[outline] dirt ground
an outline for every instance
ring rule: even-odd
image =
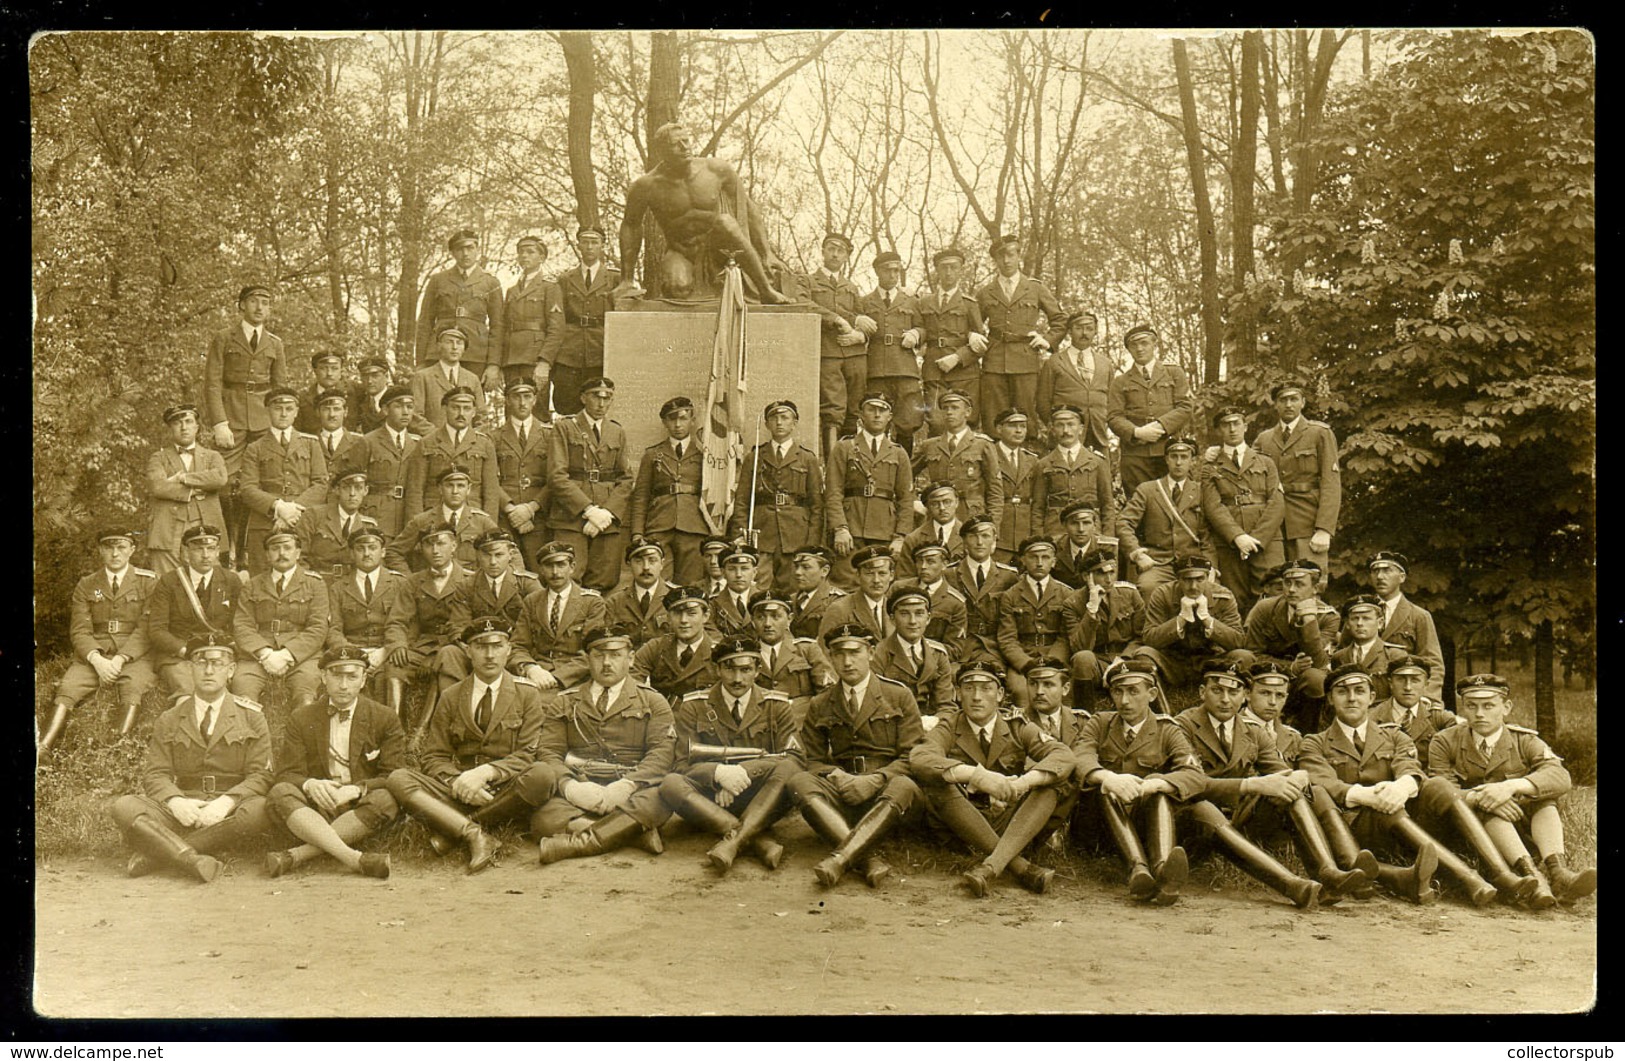
[[[810,874],[824,847],[798,822],[778,828],[791,853],[776,874],[745,858],[723,879],[702,863],[709,839],[693,834],[672,838],[663,857],[634,851],[537,868],[532,846],[473,879],[452,862],[399,864],[388,882],[351,877],[322,861],[280,880],[266,879],[255,857],[238,858],[208,887],[166,874],[128,880],[114,859],[45,862],[36,885],[36,1009],[46,1016],[130,1018],[698,1014],[1077,1012],[1396,1012],[1573,1011],[1592,1004],[1597,953],[1595,898],[1570,911],[1475,910],[1450,899],[1424,909],[1381,898],[1303,914],[1259,886],[1217,891],[1196,887],[1174,908],[1144,907],[1126,900],[1123,886],[1060,872],[1050,894],[1034,897],[1005,879],[988,900],[974,901],[956,885],[950,865],[899,871],[879,892],[853,877],[824,892]],[[1258,964],[1266,954],[1286,959],[1291,974],[1265,989]],[[1472,974],[1491,951],[1503,957],[1494,978]],[[1036,959],[1046,963],[1043,977],[1016,972]]]

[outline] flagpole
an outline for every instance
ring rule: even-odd
[[[756,495],[759,488],[759,475],[761,432],[764,415],[759,414],[756,421],[755,445],[753,451],[753,465],[750,498],[748,506],[747,533],[747,541],[753,548],[757,547],[758,539],[757,532],[754,526],[754,513],[756,505]]]

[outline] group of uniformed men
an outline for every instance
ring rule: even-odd
[[[1124,337],[1135,366],[1117,374],[1085,312],[1048,338],[1014,320],[1061,323],[1052,295],[1020,271],[1015,241],[994,243],[1000,275],[975,297],[955,294],[963,255],[938,254],[936,295],[898,293],[900,258],[876,260],[881,286],[837,332],[836,352],[866,346],[868,371],[825,372],[859,388],[850,436],[826,440],[824,459],[795,440],[800,410],[788,400],[763,409],[769,439],[746,459],[728,533],[713,534],[698,506],[701,469],[691,401],[675,397],[659,410],[668,437],[631,465],[602,366],[603,293],[615,284],[598,232],[582,231],[580,270],[541,280],[542,242],[521,240],[522,279],[506,293],[478,264],[473,232],[452,237],[458,266],[431,279],[418,335],[435,353],[403,386],[376,360],[348,387],[337,352],[317,353],[309,393],[283,386],[281,342],[267,331],[271,291],[244,287],[240,322],[210,343],[203,394],[216,448],[200,447],[197,405],[165,410],[172,441],[150,460],[149,570],[130,565],[136,535],[120,527],[99,536],[102,566],[75,589],[74,662],[58,687],[41,754],[58,738],[71,708],[103,684],[118,688],[129,732],[142,694],[159,674],[176,699],[155,725],[143,790],[113,808],[138,873],[167,860],[210,880],[227,843],[269,833],[287,841],[266,862],[274,876],[324,852],[362,874],[388,875],[388,860],[354,846],[404,808],[481,870],[499,855],[489,824],[523,818],[546,863],[634,843],[659,853],[661,824],[673,813],[722,837],[708,857],[723,872],[745,850],[773,869],[784,855],[767,828],[793,808],[834,848],[815,870],[826,886],[854,867],[873,886],[890,872],[873,845],[898,823],[922,817],[986,856],[963,880],[979,896],[1003,873],[1041,893],[1053,875],[1023,855],[1064,825],[1081,844],[1109,840],[1126,861],[1133,898],[1172,903],[1186,874],[1180,820],[1302,908],[1387,889],[1425,903],[1442,866],[1474,903],[1501,897],[1539,907],[1591,893],[1596,871],[1568,868],[1554,800],[1570,786],[1561,762],[1534,733],[1506,723],[1507,684],[1482,674],[1459,683],[1460,718],[1440,703],[1443,663],[1431,616],[1403,596],[1407,558],[1383,551],[1369,562],[1371,589],[1333,608],[1318,597],[1341,497],[1331,428],[1303,417],[1303,388],[1285,382],[1272,393],[1279,424],[1247,444],[1247,413],[1228,407],[1212,416],[1219,442],[1198,454],[1184,374],[1158,360],[1156,332],[1141,325]],[[256,697],[280,679],[294,708],[274,761]],[[407,683],[427,678],[416,770],[406,765]],[[1313,879],[1296,876],[1255,841],[1289,831]],[[809,292],[836,287],[851,242],[832,236]],[[1170,718],[1163,689],[1194,684],[1201,702]],[[1469,843],[1484,875],[1433,837],[1443,827]],[[984,294],[1006,313],[991,330],[976,322]],[[940,318],[955,313],[973,324],[945,345]],[[1034,418],[1053,447],[1042,456],[1024,447]],[[993,439],[972,429],[976,408],[992,408]],[[483,393],[505,382],[500,427]],[[911,327],[888,316],[905,298]],[[554,417],[536,415],[550,384]]]

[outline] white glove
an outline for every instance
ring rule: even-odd
[[[1180,602],[1179,618],[1188,623],[1197,621],[1197,606],[1196,602],[1188,598],[1182,598]]]
[[[369,670],[375,670],[383,665],[387,657],[387,649],[382,647],[368,650],[367,651],[367,663]]]
[[[540,689],[549,690],[557,688],[559,683],[553,674],[536,664],[531,664],[525,668],[525,673]]]
[[[1104,598],[1104,590],[1099,586],[1091,581],[1089,585],[1089,595],[1086,607],[1088,612],[1092,616],[1097,616]]]
[[[493,798],[486,788],[492,772],[485,766],[479,766],[463,772],[453,779],[451,786],[453,795],[461,802],[472,805],[482,805]]]
[[[605,802],[605,787],[596,783],[569,779],[560,786],[560,793],[569,802],[590,814],[605,814],[610,809]]]
[[[950,371],[961,363],[958,353],[951,353],[936,359],[934,363],[939,370],[945,373]]]
[[[986,335],[980,332],[971,332],[967,338],[967,343],[972,350],[979,355],[985,353],[988,348],[989,343]]]
[[[938,725],[939,719],[934,715],[921,715],[921,721],[923,732],[929,732]]]
[[[305,507],[297,502],[274,500],[272,508],[275,521],[290,528],[297,526]]]
[[[866,336],[873,336],[878,330],[878,323],[872,318],[861,314],[856,316],[852,325]]]
[[[623,808],[632,795],[637,791],[636,783],[628,779],[623,778],[604,787],[604,802],[610,809]]]
[[[117,677],[120,669],[114,666],[113,660],[98,651],[88,657],[88,661],[96,672],[100,681],[105,684],[114,681]]]
[[[1100,782],[1101,791],[1125,804],[1130,804],[1139,798],[1143,781],[1138,776],[1130,774],[1107,773]]]
[[[1208,607],[1207,597],[1204,596],[1197,599],[1195,614],[1196,619],[1205,623],[1211,616]]]
[[[1156,565],[1155,560],[1148,551],[1142,549],[1137,551],[1130,557],[1136,565],[1142,572],[1150,569]]]
[[[606,532],[613,526],[615,518],[613,514],[606,509],[596,505],[590,505],[583,514],[584,521],[594,526],[597,532]]]
[[[860,345],[866,342],[866,338],[863,333],[855,329],[848,328],[837,338],[837,345],[844,347],[848,347],[856,345]]]
[[[197,826],[200,813],[204,805],[203,801],[193,798],[181,796],[169,798],[166,805],[170,813],[183,827],[190,828]]]
[[[913,349],[918,346],[922,338],[919,328],[911,328],[903,333],[900,342],[903,347],[907,349]]]
[[[747,789],[750,784],[750,776],[744,768],[736,764],[718,764],[712,779],[719,789],[717,801],[721,806],[727,807],[734,798]]]
[[[970,782],[978,768],[973,765],[960,763],[950,767],[943,774],[943,780],[952,784],[965,784]]]
[[[1237,549],[1242,559],[1246,559],[1262,548],[1262,542],[1249,534],[1243,533],[1235,538],[1233,543]]]
[[[235,800],[228,795],[222,795],[211,801],[203,804],[198,813],[196,823],[200,827],[207,827],[221,822],[232,813],[236,805]]]
[[[213,426],[213,435],[215,446],[221,449],[231,448],[235,443],[235,438],[228,422],[223,421]]]
[[[1029,347],[1036,351],[1047,351],[1051,348],[1048,340],[1036,331],[1029,333]]]

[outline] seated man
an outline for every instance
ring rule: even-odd
[[[503,844],[485,832],[483,826],[527,815],[534,833],[540,808],[551,795],[555,768],[550,762],[537,762],[544,718],[543,703],[533,682],[506,672],[512,645],[510,623],[498,616],[477,617],[460,635],[468,647],[473,674],[447,690],[433,715],[419,754],[419,769],[399,768],[388,776],[388,790],[403,809],[427,825],[436,854],[444,854],[459,842],[468,846],[468,874],[476,873],[495,863]]]
[[[951,654],[957,654],[965,637],[968,618],[965,596],[951,585],[946,577],[949,558],[948,550],[936,541],[925,541],[913,548],[915,578],[898,580],[896,587],[918,588],[926,592],[930,600],[931,616],[926,631],[926,636],[945,644]]]
[[[121,796],[112,804],[112,819],[134,852],[126,868],[129,876],[138,878],[167,863],[207,883],[216,878],[221,865],[211,854],[240,841],[261,835],[269,823],[263,797],[271,785],[272,748],[259,704],[227,692],[234,670],[234,651],[228,638],[208,634],[192,639],[186,652],[192,671],[192,694],[179,696],[155,722],[142,773],[142,794]]]
[[[1117,568],[1117,539],[1102,535],[1098,508],[1092,502],[1075,502],[1066,507],[1061,516],[1062,533],[1057,540],[1057,560],[1054,571],[1055,576],[1072,589],[1083,588],[1087,570],[1098,554],[1104,553],[1111,558],[1113,577],[1115,581]]]
[[[1032,865],[1022,855],[1031,845],[1066,822],[1057,812],[1058,802],[1070,793],[1075,761],[1069,748],[1021,718],[1007,721],[998,714],[1004,695],[1002,677],[996,665],[973,661],[961,666],[956,677],[961,710],[936,726],[909,753],[910,770],[926,795],[932,814],[984,859],[961,878],[973,895],[981,899],[1007,867],[1022,886],[1040,895],[1048,889],[1055,872]]]
[[[1022,542],[1017,550],[1023,576],[1000,596],[998,642],[1005,665],[1012,669],[1022,669],[1036,655],[1068,658],[1068,629],[1064,608],[1071,589],[1050,575],[1057,554],[1054,543],[1046,537],[1033,537]],[[1018,707],[1024,708],[1028,702],[1025,680],[1007,672],[1007,681],[1012,698]]]
[[[1379,723],[1397,724],[1416,744],[1420,764],[1427,771],[1432,738],[1435,734],[1462,723],[1461,719],[1438,702],[1424,695],[1423,691],[1430,680],[1431,664],[1421,656],[1407,655],[1388,664],[1387,679],[1390,697],[1377,703],[1372,709],[1372,718]]]
[[[1261,723],[1273,741],[1283,761],[1290,766],[1296,766],[1303,738],[1298,730],[1284,722],[1281,717],[1287,698],[1292,677],[1286,666],[1272,660],[1261,660],[1251,665],[1247,672],[1251,682],[1248,695],[1247,712]]]
[[[750,636],[752,632],[749,610],[749,598],[757,582],[758,554],[752,546],[734,543],[720,558],[725,585],[722,592],[711,595],[711,626],[724,637]]]
[[[711,653],[720,639],[709,626],[710,604],[697,587],[678,587],[667,592],[663,600],[671,631],[645,643],[635,653],[631,666],[633,676],[638,682],[648,684],[670,700],[679,700],[690,692],[710,688],[720,677]]]
[[[97,541],[102,563],[99,570],[80,579],[73,591],[70,636],[75,658],[58,683],[54,695],[54,713],[38,746],[39,755],[48,751],[64,729],[69,711],[109,683],[117,688],[124,713],[120,734],[127,734],[133,726],[141,698],[155,678],[147,657],[148,639],[144,614],[158,579],[152,571],[129,564],[134,547],[134,532],[116,527],[100,533]]]
[[[1400,840],[1416,850],[1416,860],[1409,870],[1379,861],[1378,881],[1392,892],[1417,904],[1432,903],[1438,896],[1432,882],[1434,870],[1442,865],[1465,884],[1476,906],[1493,900],[1496,892],[1464,862],[1450,854],[1404,811],[1420,787],[1421,773],[1412,741],[1397,726],[1376,724],[1370,720],[1371,688],[1369,677],[1356,666],[1335,668],[1327,678],[1327,694],[1337,718],[1326,730],[1305,736],[1298,761],[1314,785],[1312,799],[1341,869],[1354,868],[1360,848],[1375,849],[1374,840]]]
[[[377,526],[377,521],[362,511],[368,491],[365,464],[336,467],[333,472],[328,500],[317,506],[303,516],[298,526],[302,555],[310,569],[336,582],[349,573],[349,535],[363,526]]]
[[[664,851],[658,830],[672,813],[661,797],[661,785],[673,767],[676,732],[669,702],[658,691],[629,678],[632,656],[631,637],[624,631],[599,627],[583,636],[592,680],[562,693],[549,711],[542,745],[544,754],[555,769],[551,795],[532,818],[532,831],[540,837],[540,864],[596,855],[636,841],[653,855]]]
[[[833,585],[830,579],[833,560],[828,549],[819,545],[808,545],[797,549],[791,556],[791,599],[793,604],[792,633],[798,637],[817,638],[825,611],[835,601],[846,595],[845,591]]]
[[[608,615],[601,594],[572,580],[577,561],[575,549],[567,543],[555,541],[545,544],[536,559],[541,585],[525,597],[522,617],[515,629],[515,643],[522,652],[520,670],[541,690],[543,703],[550,706],[560,691],[580,683],[590,673],[583,639],[586,632],[603,625]]]
[[[1391,693],[1387,670],[1392,663],[1406,659],[1408,654],[1403,646],[1382,642],[1380,635],[1384,612],[1381,599],[1372,594],[1356,594],[1342,603],[1341,644],[1330,652],[1330,665],[1334,667],[1349,664],[1358,665],[1371,676],[1375,698],[1380,702],[1386,702]],[[1423,750],[1419,741],[1418,752]]]
[[[1081,727],[1091,716],[1091,711],[1065,707],[1064,703],[1071,684],[1068,667],[1055,657],[1035,656],[1023,671],[1028,684],[1031,703],[1018,717],[1037,726],[1042,734],[1059,741],[1070,749],[1075,747],[1081,734]],[[1076,801],[1077,790],[1074,786],[1070,797],[1057,813],[1070,814],[1072,806]]]
[[[518,545],[510,532],[498,529],[485,532],[475,542],[478,571],[462,581],[450,600],[451,624],[453,629],[462,629],[477,616],[501,616],[517,629],[523,620],[525,599],[541,586],[538,578],[527,571],[514,571],[512,556]],[[460,681],[467,673],[467,652],[454,644],[455,653],[447,651],[438,662],[453,681]],[[508,665],[515,673],[522,673],[530,658],[524,646],[516,644]]]
[[[914,697],[904,686],[871,673],[870,656],[875,640],[868,627],[850,623],[830,631],[823,639],[840,681],[814,697],[800,735],[807,768],[788,782],[794,800],[812,829],[836,848],[815,866],[815,875],[823,887],[835,887],[850,866],[858,865],[868,885],[877,889],[891,872],[889,864],[869,852],[879,840],[907,817],[921,791],[908,774],[908,756],[924,734]]]
[[[632,631],[635,648],[668,631],[669,624],[663,601],[664,596],[677,585],[664,579],[665,549],[658,541],[634,538],[628,547],[626,555],[627,565],[632,575],[631,583],[603,596],[609,625],[624,627]]]
[[[405,678],[388,662],[390,650],[387,646],[387,624],[396,600],[409,586],[408,575],[383,568],[384,536],[377,526],[358,525],[347,540],[352,567],[348,574],[329,585],[330,625],[326,643],[328,649],[344,646],[360,649],[364,655],[369,677],[381,681],[388,706],[406,723],[403,708]]]
[[[884,607],[895,577],[895,562],[891,550],[885,545],[872,545],[854,551],[849,558],[858,580],[859,590],[834,601],[826,610],[820,625],[820,638],[826,638],[830,631],[840,626],[855,624],[865,626],[876,643],[894,632]]]
[[[191,667],[185,659],[185,645],[191,638],[210,631],[229,636],[243,583],[237,572],[220,565],[221,528],[209,523],[189,528],[182,536],[183,565],[160,576],[147,603],[147,626],[149,647],[156,671],[170,693],[190,693]]]
[[[1002,656],[998,643],[999,606],[1003,592],[1015,585],[1022,576],[1014,566],[994,559],[998,539],[996,525],[984,517],[973,517],[960,528],[966,554],[948,572],[947,581],[963,596],[966,606],[965,637],[958,649],[965,660],[980,659],[1002,665]]]
[[[1108,552],[1096,552],[1086,559],[1081,572],[1085,582],[1067,597],[1062,609],[1072,651],[1071,662],[1073,705],[1080,710],[1093,711],[1101,685],[1101,675],[1106,663],[1140,642],[1146,623],[1146,607],[1138,589],[1131,583],[1116,580],[1117,558]]]
[[[1146,602],[1145,645],[1134,653],[1152,659],[1165,682],[1172,686],[1194,685],[1199,677],[1201,667],[1209,658],[1219,655],[1245,663],[1251,662],[1251,654],[1242,649],[1245,634],[1234,594],[1212,579],[1212,561],[1192,554],[1175,562],[1177,581],[1158,587]]]
[[[1374,594],[1383,600],[1385,620],[1379,636],[1385,642],[1399,645],[1409,652],[1428,660],[1431,670],[1425,693],[1432,700],[1443,701],[1444,658],[1432,613],[1410,601],[1403,591],[1408,572],[1409,559],[1401,552],[1384,550],[1374,554],[1368,564],[1368,575]]]
[[[327,648],[321,659],[324,694],[291,712],[276,755],[279,768],[269,799],[270,816],[290,836],[304,842],[298,846],[268,853],[265,864],[268,875],[276,878],[325,852],[354,873],[384,879],[391,873],[388,853],[362,853],[353,846],[393,821],[399,810],[386,785],[389,774],[405,765],[405,738],[400,722],[389,708],[361,695],[367,672],[367,653],[356,645]]]
[[[1172,906],[1189,872],[1186,853],[1177,845],[1172,801],[1184,802],[1202,794],[1205,778],[1182,728],[1171,718],[1150,710],[1156,694],[1156,666],[1142,656],[1114,660],[1104,677],[1116,710],[1103,711],[1086,720],[1073,750],[1077,760],[1076,775],[1083,787],[1071,828],[1080,845],[1099,848],[1106,832],[1129,868],[1129,896],[1135,900]]]
[[[750,606],[756,638],[760,646],[763,664],[755,680],[761,686],[781,692],[789,698],[792,715],[798,730],[814,695],[838,681],[833,669],[823,650],[814,638],[790,636],[792,603],[787,595],[770,590],[753,594]]]
[[[945,554],[961,552],[963,548],[960,532],[963,522],[957,515],[961,506],[957,490],[951,482],[938,482],[923,486],[919,496],[927,518],[905,537],[899,559],[901,578],[912,579],[917,573],[913,558],[915,551],[923,545],[934,544],[941,547]]]
[[[242,592],[234,619],[233,634],[238,654],[238,663],[231,692],[257,701],[270,678],[285,678],[288,705],[294,708],[313,699],[320,685],[318,659],[330,627],[330,598],[324,581],[300,563],[301,555],[298,534],[291,530],[274,530],[264,535],[262,552],[268,559],[270,569],[252,578]]]
[[[393,600],[384,631],[386,659],[391,669],[390,678],[408,682],[421,677],[433,676],[417,728],[421,734],[429,724],[438,700],[454,682],[455,666],[441,657],[459,658],[463,650],[453,645],[459,628],[453,625],[453,602],[463,582],[469,577],[455,561],[456,534],[448,524],[425,526],[417,551],[426,559],[427,567],[409,574]]]
[[[1534,909],[1546,909],[1558,902],[1569,904],[1596,891],[1597,870],[1573,871],[1567,864],[1563,829],[1556,801],[1572,787],[1571,777],[1561,761],[1532,729],[1507,724],[1510,686],[1496,674],[1477,674],[1457,682],[1458,706],[1466,724],[1447,728],[1432,737],[1428,768],[1431,775],[1423,788],[1422,804],[1432,817],[1450,820],[1486,866],[1500,879],[1508,879],[1509,870],[1537,883],[1525,900]],[[1540,853],[1550,884],[1530,855],[1520,831],[1526,831]]]
[[[1307,728],[1319,728],[1325,696],[1324,685],[1331,650],[1335,645],[1340,624],[1337,612],[1318,597],[1318,588],[1321,572],[1319,566],[1310,560],[1292,560],[1282,567],[1283,595],[1259,600],[1248,613],[1245,625],[1246,644],[1258,657],[1275,659],[1287,664],[1295,676],[1292,693],[1298,709],[1289,700],[1288,715]]]
[[[762,646],[751,638],[726,638],[712,653],[722,679],[715,687],[686,694],[675,708],[676,739],[674,769],[660,785],[660,796],[670,810],[688,822],[723,837],[706,855],[714,868],[726,874],[742,847],[749,850],[770,870],[778,868],[785,850],[765,832],[791,807],[785,786],[802,768],[797,732],[801,728],[786,694],[756,684],[763,663]]]
[[[931,615],[930,598],[923,589],[900,587],[892,590],[887,599],[887,613],[893,620],[894,632],[877,646],[871,656],[871,668],[874,673],[903,685],[914,695],[922,716],[930,716],[931,722],[923,724],[930,728],[941,716],[957,707],[953,674],[954,667],[946,646],[925,636]]]
[[[398,535],[390,542],[385,562],[397,570],[420,570],[423,562],[420,553],[414,552],[414,546],[420,542],[426,528],[443,525],[452,528],[456,543],[455,558],[462,568],[471,572],[477,568],[477,551],[474,543],[483,536],[498,529],[496,522],[487,512],[469,503],[471,479],[468,468],[459,464],[449,464],[438,473],[439,504],[419,512],[407,521]]]

